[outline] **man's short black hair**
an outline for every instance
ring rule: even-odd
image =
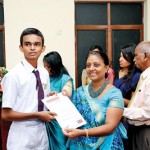
[[[41,37],[42,39],[42,46],[44,46],[44,36],[43,35],[38,29],[34,28],[26,28],[22,33],[20,37],[20,45],[23,45],[23,38],[25,35],[34,34]]]

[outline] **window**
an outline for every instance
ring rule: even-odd
[[[5,55],[4,50],[4,25],[3,27],[4,23],[4,16],[3,3],[0,2],[0,66],[5,66],[5,60],[4,62],[5,58],[4,60]]]
[[[75,5],[75,18],[76,26],[75,24],[76,38],[76,80],[77,78],[76,83],[77,87],[82,85],[81,84],[81,75],[82,71],[85,67],[85,60],[89,50],[91,46],[96,45],[100,45],[103,49],[108,55],[110,61],[112,61],[112,68],[114,69],[115,73],[117,73],[119,68],[119,64],[120,48],[126,44],[130,43],[134,43],[137,44],[141,41],[143,40],[143,21],[142,23],[143,17],[143,2],[126,2],[128,3],[122,2],[119,3],[115,2],[76,2]]]

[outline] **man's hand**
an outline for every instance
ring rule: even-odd
[[[45,121],[50,122],[56,118],[54,117],[58,115],[57,114],[53,112],[47,111],[40,111],[42,112],[37,112],[38,114],[38,118],[41,120]]]
[[[57,92],[56,91],[52,91],[47,95],[50,96],[57,95]]]

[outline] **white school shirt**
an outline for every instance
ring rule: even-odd
[[[132,104],[129,108],[125,108],[124,111],[123,117],[124,116],[128,118],[128,122],[133,125],[137,126],[144,125],[150,125],[150,67],[148,68],[141,74],[143,79],[143,81],[139,89],[139,90],[135,96],[133,100]]]
[[[5,76],[2,81],[3,96],[2,101],[2,108],[9,107],[7,108],[11,108],[15,111],[27,113],[28,112],[34,112],[38,111],[38,91],[36,88],[36,78],[34,74],[32,72],[35,68],[24,59],[21,63],[20,63],[13,69],[8,73]],[[40,76],[43,87],[45,98],[50,92],[50,86],[49,75],[46,69],[42,67],[38,66],[37,65],[37,69],[40,73]]]
[[[38,111],[38,92],[36,88],[36,78],[34,74],[32,72],[35,68],[25,60],[24,60],[20,63],[5,76],[2,81],[3,94],[2,103],[2,108],[12,108],[14,111],[26,113],[30,112],[34,112]],[[10,128],[7,141],[7,150],[32,150],[30,149],[39,150],[47,150],[49,145],[48,138],[45,125],[44,123],[37,119],[31,119],[29,120],[17,121],[13,121]],[[39,69],[41,81],[43,86],[44,94],[46,96],[49,94],[50,90],[49,74],[45,68],[38,66],[37,69],[38,71]]]

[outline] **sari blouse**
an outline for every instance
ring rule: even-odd
[[[71,80],[72,84],[72,91],[73,89],[73,82],[72,78],[68,75],[66,74],[64,74],[60,77],[55,78],[57,77],[51,77],[50,80],[50,87],[51,91],[57,91],[58,93],[61,92],[66,83],[70,80]]]

